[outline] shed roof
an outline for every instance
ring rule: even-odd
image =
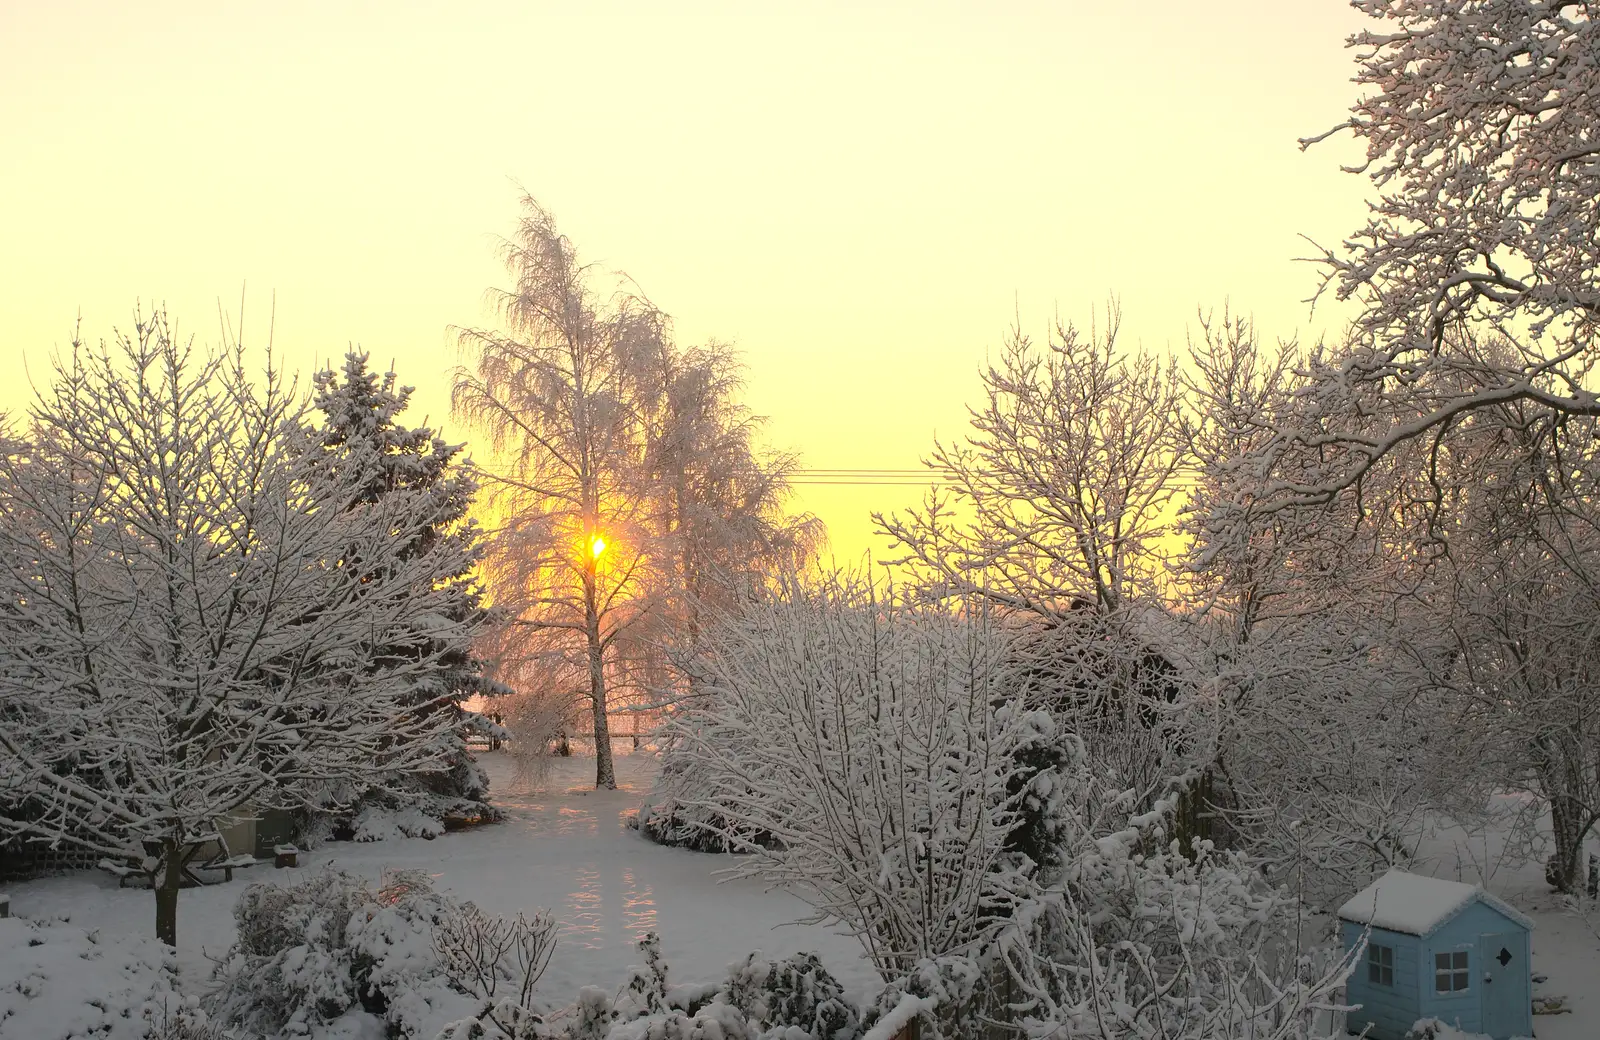
[[[1400,933],[1426,937],[1474,902],[1482,902],[1514,922],[1531,930],[1534,925],[1530,918],[1478,886],[1429,877],[1398,870],[1391,870],[1345,902],[1337,911],[1340,919]]]

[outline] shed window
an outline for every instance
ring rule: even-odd
[[[1435,953],[1435,965],[1436,993],[1448,993],[1465,991],[1469,988],[1468,951],[1455,951],[1447,953]]]
[[[1368,977],[1370,983],[1392,987],[1394,983],[1393,964],[1393,947],[1380,945],[1368,945]]]

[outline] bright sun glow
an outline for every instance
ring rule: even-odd
[[[606,543],[603,538],[597,535],[592,538],[590,546],[590,550],[593,558],[597,559],[602,555],[606,548]]]

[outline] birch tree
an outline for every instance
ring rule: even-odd
[[[742,403],[744,366],[732,349],[717,343],[685,349],[664,342],[657,353],[646,357],[641,387],[657,389],[643,400],[649,440],[646,461],[652,530],[661,549],[655,568],[662,602],[646,655],[661,664],[672,664],[678,686],[691,686],[706,618],[735,608],[741,599],[763,592],[776,576],[804,573],[827,537],[821,521],[812,515],[791,513],[786,507],[791,494],[790,477],[799,460],[794,454],[767,450],[760,439],[765,421]]]
[[[445,716],[425,708],[441,655],[437,618],[449,614],[452,599],[433,551],[405,552],[436,517],[425,496],[402,491],[364,502],[359,492],[382,468],[373,452],[354,453],[344,466],[348,509],[327,508],[314,493],[302,399],[272,365],[252,381],[242,345],[207,351],[180,340],[159,312],[108,346],[74,345],[32,407],[30,429],[0,459],[0,550],[6,654],[0,673],[0,714],[27,713],[29,728],[0,728],[0,806],[0,828],[33,840],[72,843],[156,871],[156,934],[175,945],[178,894],[187,857],[232,822],[267,807],[307,805],[321,791],[439,767],[448,747]],[[374,560],[395,560],[386,582],[368,585],[366,567]]]
[[[487,434],[496,463],[485,471],[493,504],[504,520],[488,562],[497,600],[544,656],[570,661],[581,671],[593,721],[597,788],[616,787],[609,728],[608,666],[619,638],[653,608],[648,576],[656,548],[651,542],[643,474],[647,442],[639,408],[638,358],[653,351],[667,335],[667,317],[625,283],[607,293],[598,287],[599,271],[580,262],[570,241],[560,234],[551,215],[527,196],[519,229],[500,249],[513,287],[491,293],[502,328],[461,328],[458,339],[470,362],[457,373],[453,400],[458,413]]]
[[[673,701],[690,681],[682,666],[693,658],[704,610],[724,607],[777,571],[804,566],[824,536],[817,519],[785,510],[794,455],[767,450],[760,440],[763,422],[740,401],[744,370],[733,350],[717,344],[684,349],[673,340],[669,319],[623,277],[612,279],[581,261],[548,212],[527,197],[522,227],[502,251],[515,288],[494,294],[503,329],[462,329],[460,338],[472,364],[458,375],[454,401],[459,412],[487,432],[497,460],[488,477],[503,522],[486,567],[497,604],[516,616],[514,628],[497,641],[496,658],[546,682],[550,710],[522,710],[523,718],[563,719],[576,685],[593,715],[599,786],[614,785],[607,712],[620,693],[652,705]]]

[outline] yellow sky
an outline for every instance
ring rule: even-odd
[[[913,467],[937,433],[959,435],[985,352],[998,344],[1016,306],[1037,333],[1054,312],[1083,321],[1112,291],[1121,295],[1128,343],[1181,346],[1197,307],[1231,303],[1277,335],[1327,326],[1302,303],[1316,282],[1299,234],[1333,242],[1358,224],[1367,185],[1337,171],[1348,145],[1299,152],[1295,139],[1337,123],[1354,94],[1343,37],[1361,21],[1341,0],[1019,4],[369,3],[15,3],[0,6],[0,407],[18,408],[80,311],[94,338],[127,321],[136,299],[162,301],[188,330],[213,338],[219,297],[231,312],[247,284],[247,330],[261,343],[274,293],[278,351],[303,370],[358,343],[418,386],[419,411],[447,417],[448,370],[457,360],[445,326],[483,321],[482,291],[499,278],[490,239],[512,228],[519,182],[544,201],[587,257],[627,271],[676,320],[680,340],[729,339],[746,352],[752,407],[771,417],[772,438],[818,467]],[[808,487],[801,502],[827,520],[837,552],[852,557],[872,544],[866,512],[915,497],[905,489]]]

